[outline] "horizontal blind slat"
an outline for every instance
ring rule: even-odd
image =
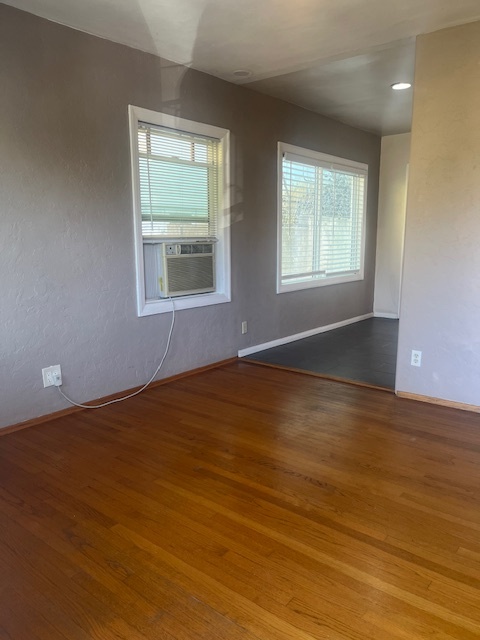
[[[325,277],[333,273],[357,273],[361,265],[364,194],[366,171],[330,162],[317,161],[311,158],[304,158],[295,154],[288,153],[283,156],[282,167],[282,276],[289,281],[293,278]]]
[[[219,140],[164,127],[160,127],[139,122],[138,135],[140,197],[142,224],[142,232],[144,237],[162,236],[172,238],[216,237],[219,206]]]

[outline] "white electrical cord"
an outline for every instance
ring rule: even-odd
[[[88,409],[98,409],[133,397],[144,391],[152,382],[160,370],[165,360],[169,350],[175,321],[175,307],[173,298],[169,298],[172,304],[172,316],[171,323],[166,345],[165,351],[159,365],[158,366],[154,373],[145,385],[138,390],[128,395],[96,405],[87,405],[75,402],[68,397],[61,389],[60,385],[55,385],[62,396],[71,404],[77,407]]]

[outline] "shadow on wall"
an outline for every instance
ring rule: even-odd
[[[230,226],[243,220],[244,214],[242,150],[231,129],[230,122],[222,122],[225,118],[225,104],[232,103],[232,110],[239,118],[243,119],[232,99],[231,94],[225,93],[225,100],[218,104],[218,98],[209,100],[208,93],[208,77],[212,78],[212,82],[218,82],[212,77],[201,73],[195,69],[191,68],[207,49],[211,49],[215,44],[208,40],[206,34],[212,30],[206,26],[222,20],[218,13],[218,6],[214,7],[210,1],[189,3],[188,30],[191,34],[190,51],[190,59],[183,64],[178,64],[162,58],[158,52],[157,64],[160,80],[154,92],[154,106],[143,104],[135,104],[137,106],[159,111],[178,117],[223,127],[230,130],[230,173],[229,196],[230,206],[228,214],[224,219]],[[138,23],[143,22],[145,42],[151,44],[144,49],[157,50],[152,33],[154,22],[150,23],[148,16],[150,7],[142,7],[142,3],[138,1]],[[166,21],[178,20],[178,8],[169,16],[169,6],[162,7]],[[191,27],[192,12],[196,13],[197,26],[194,32]],[[199,105],[204,105],[204,118],[199,112]],[[218,85],[214,94],[218,94]]]

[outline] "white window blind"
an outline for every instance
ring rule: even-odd
[[[340,158],[332,160],[319,157],[303,156],[299,149],[297,153],[283,151],[281,165],[282,180],[281,189],[281,284],[285,284],[352,276],[359,274],[363,266],[363,253],[366,179],[368,171]]]
[[[218,139],[139,122],[138,127],[138,149],[141,216],[143,237],[174,238],[216,238],[217,229],[219,206],[219,190],[221,158],[221,145]]]

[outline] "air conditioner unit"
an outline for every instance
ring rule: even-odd
[[[196,241],[182,242],[144,243],[144,259],[146,299],[151,300],[162,298],[214,292],[215,288],[215,243],[211,241]]]

